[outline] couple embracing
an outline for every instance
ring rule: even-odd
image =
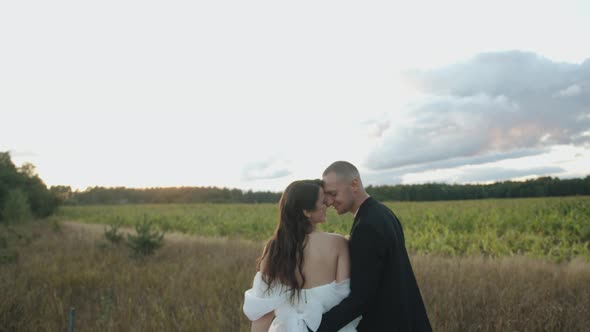
[[[344,161],[336,161],[323,172],[323,180],[305,180],[292,182],[284,191],[279,203],[279,223],[273,235],[264,248],[262,255],[257,262],[257,269],[252,288],[245,292],[243,311],[252,322],[252,331],[282,331],[286,332],[329,331],[432,331],[406,249],[403,231],[400,222],[391,210],[368,195],[364,189],[358,170],[354,165]],[[317,231],[316,225],[326,221],[326,209],[332,205],[340,215],[349,212],[354,214],[354,220],[348,240],[341,235]]]

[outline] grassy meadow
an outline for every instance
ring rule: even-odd
[[[250,287],[255,272],[254,263],[261,250],[263,241],[273,232],[278,212],[275,205],[142,205],[63,207],[55,218],[20,225],[0,226],[0,331],[65,331],[69,307],[76,307],[75,331],[249,331],[249,323],[241,311],[243,292]],[[435,331],[586,331],[590,325],[590,238],[590,197],[410,203],[388,203],[403,223],[414,269]],[[117,222],[130,226],[145,215],[155,220],[167,233],[163,247],[145,259],[132,258],[126,246],[109,244],[103,237],[105,225]],[[347,234],[352,216],[337,216],[331,211],[322,229]]]
[[[482,255],[488,257],[523,255],[546,259],[558,262],[580,257],[590,260],[590,196],[580,197],[513,199],[426,202],[390,202],[386,203],[400,219],[403,225],[408,249],[414,253],[451,256]],[[262,241],[271,236],[277,222],[278,209],[276,204],[260,204],[256,205],[242,204],[172,204],[168,205],[127,205],[71,206],[61,208],[57,216],[64,220],[74,220],[87,223],[108,224],[119,222],[130,226],[145,215],[154,220],[164,230],[210,237],[226,237]],[[321,227],[324,231],[348,234],[352,221],[352,215],[338,216],[333,209],[329,209],[328,222]]]

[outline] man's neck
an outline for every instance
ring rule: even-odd
[[[356,198],[351,210],[355,217],[360,207],[365,201],[365,200],[369,198],[370,197],[366,192],[358,196],[357,198]]]

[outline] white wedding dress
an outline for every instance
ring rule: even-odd
[[[254,278],[253,287],[245,292],[243,311],[250,320],[255,321],[273,310],[275,317],[268,332],[308,332],[307,326],[313,331],[317,330],[320,325],[323,314],[347,297],[350,292],[350,280],[346,279],[338,283],[334,280],[332,283],[301,290],[301,299],[294,304],[290,302],[290,293],[286,286],[280,284],[273,286],[268,292],[266,283],[262,278],[261,272],[257,272]],[[340,332],[355,332],[361,318],[358,317],[340,330]]]

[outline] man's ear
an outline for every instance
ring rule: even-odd
[[[355,192],[359,189],[360,185],[360,183],[358,179],[356,178],[354,178],[351,183],[351,185],[353,189],[354,193]]]
[[[307,210],[303,210],[304,215],[309,219],[311,216],[311,211]]]

